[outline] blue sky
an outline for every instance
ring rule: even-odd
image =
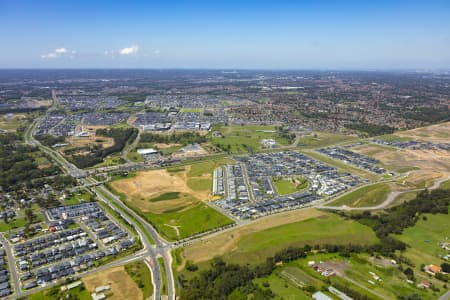
[[[362,1],[283,1],[246,0],[208,1],[143,1],[112,1],[80,0],[74,1],[54,0],[15,1],[0,0],[0,68],[258,68],[281,69],[450,69],[450,1]]]

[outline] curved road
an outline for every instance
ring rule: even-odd
[[[400,195],[404,193],[413,192],[419,192],[425,189],[411,189],[413,190],[399,191],[394,191],[390,192],[386,199],[380,204],[375,206],[365,207],[359,207],[337,206],[327,206],[321,205],[317,207],[323,209],[336,210],[355,211],[374,210],[378,210],[383,209],[390,205]],[[434,181],[433,185],[427,189],[429,190],[438,188],[441,184],[441,183],[450,179],[450,174],[445,175],[447,176],[443,176]],[[327,203],[335,201],[335,199],[332,200]]]

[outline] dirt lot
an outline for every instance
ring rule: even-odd
[[[185,248],[183,254],[186,260],[190,260],[194,262],[198,262],[211,259],[215,256],[220,256],[235,249],[239,241],[243,236],[270,228],[303,220],[323,216],[325,215],[325,213],[316,209],[309,208],[303,210],[291,211],[279,214],[272,215],[264,218],[259,219],[247,225],[230,230],[210,237]]]
[[[173,147],[181,146],[181,144],[171,144],[161,143],[157,143],[153,145],[158,149],[165,149]]]
[[[96,136],[96,130],[105,128],[108,126],[94,126],[88,125],[90,126],[83,126],[83,129],[79,128],[79,131],[83,130],[84,131],[89,133],[89,137],[76,137],[74,136],[67,139],[68,141],[72,146],[81,147],[88,145],[92,145],[96,144],[101,146],[104,148],[109,147],[113,145],[113,139],[108,137]],[[101,142],[95,141],[97,140],[101,140]]]
[[[387,169],[395,171],[408,171],[408,176],[404,183],[408,186],[421,188],[432,185],[433,181],[441,177],[450,174],[450,152],[439,150],[420,150],[396,149],[374,145],[364,145],[351,149],[356,152],[371,156],[381,161],[382,163]],[[425,128],[421,128],[420,130],[425,130]]]
[[[186,166],[183,171],[173,172],[169,172],[165,169],[161,170],[154,170],[138,172],[135,177],[127,179],[115,181],[111,183],[114,189],[127,195],[128,200],[144,212],[161,213],[165,211],[194,204],[200,200],[211,198],[210,191],[193,191],[187,184],[187,177],[190,167]],[[148,200],[166,193],[172,193],[179,192],[180,196],[176,199],[152,202]]]
[[[106,298],[110,300],[135,299],[142,299],[143,296],[141,291],[125,270],[123,266],[120,267],[112,268],[105,271],[100,272],[87,276],[82,279],[87,289],[90,293],[95,292],[95,288],[99,286],[106,285],[111,285],[111,295]]]
[[[450,122],[445,122],[447,123],[443,123],[415,129],[401,132],[396,132],[395,135],[411,138],[424,141],[449,143],[450,137]]]
[[[193,151],[184,151],[180,149],[180,150],[172,154],[172,157],[177,158],[184,158],[200,156],[208,154],[208,152],[204,149],[201,147],[198,148],[200,149]]]

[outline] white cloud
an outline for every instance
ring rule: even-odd
[[[54,52],[59,54],[63,54],[68,52],[69,51],[65,48],[56,48]]]
[[[62,48],[57,48],[50,52],[46,54],[41,55],[41,58],[46,59],[53,59],[61,57],[65,57],[74,58],[74,56],[77,52],[74,50],[68,50],[67,48],[61,47]]]
[[[158,55],[162,52],[158,49],[157,49],[153,51],[154,56],[155,55]]]
[[[119,51],[120,54],[123,55],[136,55],[139,50],[139,46],[137,45],[132,45],[134,46],[124,48]]]

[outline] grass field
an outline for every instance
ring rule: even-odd
[[[443,182],[442,182],[440,186],[440,188],[445,189],[450,189],[450,180],[448,180]]]
[[[29,296],[29,300],[41,300],[43,299],[50,300],[67,299],[72,299],[87,300],[91,300],[92,298],[89,292],[84,285],[79,286],[68,291],[62,292],[59,286],[53,287],[37,293],[33,294]]]
[[[234,223],[229,219],[215,210],[204,204],[198,203],[197,205],[180,210],[158,214],[146,213],[145,216],[157,227],[158,231],[171,240],[176,240],[181,239],[206,231],[229,224]]]
[[[26,221],[23,217],[19,217],[9,221],[8,223],[4,223],[4,222],[2,219],[0,222],[0,232],[7,232],[10,230],[16,229],[22,227],[24,227],[26,223]]]
[[[144,158],[139,153],[138,154],[136,150],[133,150],[129,152],[127,157],[130,161],[135,162],[143,162],[144,160]]]
[[[321,217],[284,225],[268,229],[244,237],[237,243],[237,249],[225,255],[226,259],[233,262],[251,262],[255,263],[263,261],[264,259],[289,246],[301,246],[307,244],[311,245],[331,243],[332,244],[346,244],[350,242],[357,244],[369,244],[378,241],[374,233],[370,228],[353,221],[343,219],[333,214],[328,214]]]
[[[141,261],[138,261],[125,265],[125,270],[132,279],[141,290],[142,292],[142,300],[148,299],[152,296],[153,292],[153,286],[152,282],[151,273],[145,263]]]
[[[64,205],[73,205],[78,204],[82,201],[90,201],[92,197],[90,193],[86,191],[82,191],[84,192],[76,192],[72,195],[64,200]]]
[[[274,179],[274,184],[279,195],[286,195],[295,193],[296,192],[304,189],[308,187],[308,183],[304,178],[300,177],[297,177],[293,178],[286,178]]]
[[[266,289],[263,284],[268,284],[269,287],[276,296],[274,299],[295,300],[308,300],[312,298],[299,288],[292,282],[284,278],[279,275],[280,271],[275,271],[270,275],[266,277],[255,279],[254,282],[259,285],[262,289]]]
[[[450,237],[450,219],[449,215],[439,214],[434,215],[428,214],[424,214],[416,224],[412,227],[405,229],[401,235],[395,235],[395,237],[411,246],[406,253],[407,257],[409,252],[416,252],[424,254],[424,258],[414,261],[418,266],[422,263],[427,264],[434,263],[439,265],[442,261],[436,255],[444,255],[448,253],[445,250],[441,248],[439,244],[443,242],[448,241],[448,237]],[[432,257],[425,257],[425,253]],[[422,219],[425,215],[426,220]]]
[[[202,108],[182,108],[181,107],[180,112],[184,113],[182,112],[197,112],[202,113],[204,109]]]
[[[169,192],[162,194],[156,197],[150,199],[149,201],[154,202],[169,200],[178,199],[180,195],[180,192]]]
[[[350,207],[366,207],[375,206],[382,203],[387,197],[391,190],[390,184],[386,183],[379,183],[363,187],[356,190],[347,194],[326,205],[333,206],[342,206],[344,205]]]
[[[305,136],[300,138],[298,146],[302,148],[318,148],[327,146],[339,143],[349,142],[358,138],[356,136],[335,134],[323,132],[314,132],[313,135]]]
[[[168,286],[167,275],[166,273],[164,259],[161,257],[159,257],[158,260],[159,267],[160,269],[162,282],[161,283],[161,296],[169,294],[168,293]]]
[[[263,139],[274,139],[279,145],[287,145],[290,143],[286,139],[281,137],[276,131],[276,126],[254,125],[249,125],[241,126],[238,125],[234,126],[213,127],[213,131],[220,133],[223,137],[211,137],[211,143],[225,150],[229,146],[230,153],[243,153],[248,152],[248,146],[254,150],[258,150],[262,148],[261,141]]]

